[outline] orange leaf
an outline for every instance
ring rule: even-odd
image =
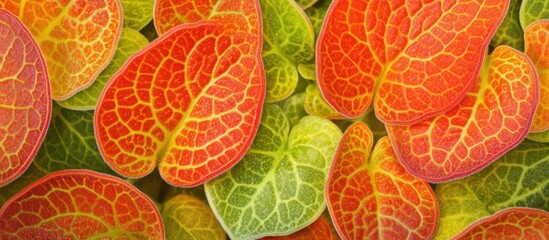
[[[364,1],[334,0],[327,13],[318,40],[316,56],[318,82],[324,96],[329,104],[346,117],[355,118],[361,116],[373,101],[377,116],[382,122],[392,125],[406,125],[413,124],[445,112],[457,105],[473,85],[480,69],[484,53],[489,44],[491,38],[504,17],[509,4],[509,0],[483,1],[430,1],[426,3],[422,1],[388,1],[384,0]]]
[[[9,12],[0,9],[0,34],[2,38],[0,46],[0,187],[5,185],[16,179],[29,167],[45,137],[50,120],[52,107],[49,80],[44,59],[40,50],[30,33],[19,19]]]
[[[373,142],[372,134],[366,124],[358,122],[350,126],[344,134],[333,160],[327,182],[325,192],[329,211],[337,231],[342,238],[347,239],[425,239],[432,238],[435,234],[438,221],[438,204],[431,188],[428,183],[409,174],[398,162],[387,137],[380,139],[370,156],[370,150]]]
[[[261,238],[263,240],[334,240],[337,238],[332,235],[332,231],[327,220],[323,217],[319,217],[317,220],[305,228],[301,230],[286,236],[277,236]]]
[[[129,183],[116,177],[87,170],[66,170],[52,173],[36,181],[8,200],[0,210],[0,239],[81,239],[94,238],[98,239],[112,237],[118,239],[140,238],[145,239],[163,239],[164,231],[161,217],[154,203],[145,195]]]
[[[467,176],[483,168],[520,143],[528,132],[538,100],[538,81],[533,64],[527,56],[509,47],[502,46],[495,49],[490,57],[486,58],[483,68],[475,86],[461,103],[449,112],[432,119],[410,126],[387,126],[387,130],[396,153],[403,166],[414,175],[431,182],[443,182]]]

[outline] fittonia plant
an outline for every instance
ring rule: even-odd
[[[542,0],[457,0],[453,1],[385,0],[96,0],[65,1],[9,0],[0,2],[0,187],[0,239],[81,239],[85,238],[206,239],[433,239],[510,238],[549,239],[549,3]]]

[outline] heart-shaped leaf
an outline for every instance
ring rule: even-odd
[[[438,204],[432,189],[428,183],[409,174],[399,163],[392,149],[388,138],[384,137],[378,141],[373,151],[371,151],[373,140],[372,133],[365,123],[355,123],[347,129],[339,145],[330,169],[325,192],[329,211],[338,233],[343,239],[428,239],[434,236],[438,221]]]
[[[291,129],[285,113],[277,105],[265,105],[263,116],[256,138],[242,161],[227,172],[205,184],[205,189],[209,204],[220,221],[223,227],[232,239],[248,239],[269,236],[287,235],[305,227],[318,218],[325,208],[325,202],[323,192],[329,165],[336,147],[341,137],[341,133],[337,126],[328,120],[312,116],[307,116]]]
[[[394,125],[410,125],[448,111],[461,102],[469,89],[473,86],[478,75],[484,54],[495,31],[505,16],[510,1],[502,0],[477,2],[446,1],[414,2],[377,0],[373,1],[348,1],[334,0],[329,9],[319,36],[316,54],[317,71],[320,88],[327,102],[343,115],[350,118],[360,117],[368,108],[373,99],[377,117],[384,123]]]
[[[153,14],[154,0],[142,0],[138,1],[132,0],[120,0],[123,9],[124,15],[124,28],[130,28],[136,30],[140,30],[148,24],[153,18]]]
[[[0,210],[0,239],[65,239],[69,238],[82,239],[93,238],[97,239],[108,238],[127,239],[131,238],[156,239],[163,239],[164,231],[161,216],[153,202],[144,194],[127,182],[112,176],[86,170],[68,170],[52,173],[28,186],[9,200]]]
[[[75,111],[63,108],[53,103],[51,122],[46,136],[32,163],[27,171],[16,181],[2,188],[0,192],[0,205],[2,204],[26,186],[51,172],[69,169],[86,169],[96,171],[113,175],[114,173],[102,159],[95,141],[93,125],[93,111]]]
[[[166,33],[129,59],[119,72],[110,80],[99,99],[95,117],[96,137],[100,151],[106,162],[119,174],[128,177],[143,177],[152,171],[157,163],[161,175],[167,182],[175,186],[188,187],[199,185],[227,170],[239,161],[251,144],[259,123],[265,92],[265,79],[261,59],[261,48],[262,38],[259,32],[260,14],[258,1],[240,1],[240,11],[233,10],[234,19],[253,19],[244,26],[236,22],[224,23],[223,18],[180,25]]]
[[[305,228],[296,232],[286,236],[268,237],[263,238],[260,240],[336,240],[337,238],[333,235],[328,222],[324,217],[319,217],[317,220]]]
[[[0,31],[2,38],[0,46],[0,187],[11,182],[24,173],[32,162],[45,136],[51,117],[51,99],[49,79],[42,53],[30,33],[19,19],[8,11],[0,9]]]
[[[463,231],[451,239],[455,240],[476,239],[518,239],[541,240],[547,239],[549,236],[549,213],[540,209],[526,208],[509,208],[498,212],[491,216],[479,220],[469,226]]]
[[[440,207],[440,220],[436,239],[448,239],[462,230],[468,225],[480,218],[488,216],[500,210],[511,207],[524,207],[539,208],[549,212],[549,145],[525,140],[521,144],[481,171],[466,178],[461,179],[437,185],[435,191]]]
[[[181,24],[197,22],[203,20],[218,22],[223,22],[227,28],[237,29],[241,31],[249,31],[261,34],[261,19],[257,0],[225,0],[207,0],[191,1],[169,0],[155,0],[154,13],[154,24],[157,30],[158,34],[162,35],[171,29]]]
[[[266,102],[276,102],[284,99],[292,94],[298,82],[298,74],[297,70],[298,64],[307,62],[314,57],[314,30],[308,18],[301,8],[292,0],[260,0],[262,11],[264,44],[262,53],[265,69],[267,84],[267,91]]]
[[[537,20],[544,19],[549,19],[549,2],[540,0],[523,0],[520,8],[520,12],[519,17],[522,28],[525,29],[533,22]]]
[[[95,82],[88,88],[63,101],[57,101],[60,105],[66,108],[78,110],[90,110],[95,109],[98,99],[103,89],[109,80],[124,64],[129,57],[144,47],[150,42],[140,33],[134,30],[127,28],[123,28],[115,55],[110,63],[97,78]]]
[[[217,239],[221,240],[226,239],[226,235],[209,206],[201,200],[189,195],[181,194],[173,197],[165,203],[163,204],[162,215],[164,222],[167,239],[202,239],[206,240],[211,239]]]
[[[123,24],[123,15],[120,1],[105,0],[87,1],[53,1],[31,0],[11,0],[0,2],[0,7],[16,14],[29,29],[40,48],[46,61],[47,69],[50,79],[52,97],[56,100],[63,100],[88,87],[108,64],[113,57]]]
[[[520,51],[524,50],[523,30],[521,27],[519,19],[520,7],[523,0],[511,0],[507,14],[505,18],[501,24],[498,28],[490,43],[490,47],[494,48],[501,45],[506,45],[514,48]]]
[[[443,182],[467,176],[485,167],[521,142],[529,130],[534,112],[538,101],[538,81],[533,64],[527,56],[509,47],[501,46],[493,51],[492,55],[486,58],[479,77],[474,87],[460,104],[447,113],[417,124],[409,126],[387,126],[387,130],[396,153],[403,166],[412,174],[431,182]]]
[[[541,132],[549,130],[549,50],[549,19],[537,21],[531,24],[524,30],[525,54],[528,55],[534,64],[539,78],[539,103],[534,116],[530,132]]]

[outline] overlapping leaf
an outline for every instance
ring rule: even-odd
[[[316,3],[318,1],[316,0],[295,0],[295,1],[302,9],[306,9],[310,7]]]
[[[166,239],[205,239],[203,240],[217,239],[221,240],[226,239],[226,235],[210,208],[205,202],[190,195],[181,194],[173,197],[165,203],[163,204],[162,213],[162,217],[164,221],[166,235]]]
[[[69,238],[80,239],[94,238],[98,239],[103,238],[127,239],[132,238],[161,239],[165,236],[161,216],[153,202],[137,189],[127,182],[112,176],[86,170],[67,170],[52,173],[30,185],[10,199],[0,210],[0,239],[65,239]]]
[[[440,207],[440,220],[436,239],[447,239],[463,230],[466,226],[480,218],[488,216],[500,210],[511,207],[525,207],[538,208],[549,212],[549,145],[525,140],[525,141],[483,170],[468,177],[450,182],[437,185],[435,190]]]
[[[327,220],[323,217],[319,217],[317,220],[305,228],[287,236],[269,237],[262,238],[262,240],[333,240],[338,239],[332,235],[332,231]]]
[[[478,2],[432,1],[428,3],[378,0],[365,2],[361,1],[341,1],[335,0],[330,6],[319,37],[316,54],[317,72],[320,88],[328,103],[344,116],[354,118],[361,116],[369,107],[373,99],[377,117],[384,123],[394,125],[410,125],[448,111],[458,104],[473,85],[479,71],[485,51],[495,31],[505,16],[509,2],[505,0]]]
[[[523,29],[525,29],[533,22],[537,20],[549,18],[549,2],[540,0],[523,0],[521,5],[519,19],[520,19],[520,23]]]
[[[144,49],[132,56],[108,84],[100,97],[95,115],[96,135],[99,148],[106,162],[119,174],[129,177],[141,177],[147,175],[158,165],[161,176],[172,185],[188,187],[199,185],[225,171],[239,161],[251,144],[259,123],[265,92],[265,79],[260,55],[262,38],[257,24],[261,22],[258,2],[242,1],[231,2],[232,13],[212,20],[181,25],[164,34]],[[251,20],[243,25],[236,20]],[[220,3],[218,9],[226,6]]]
[[[313,26],[315,35],[315,38],[318,38],[323,22],[329,6],[332,2],[332,0],[318,0],[313,6],[305,10],[305,12],[308,16]]]
[[[494,48],[501,45],[506,45],[514,48],[520,51],[524,50],[523,30],[520,24],[519,16],[522,0],[511,0],[507,14],[505,18],[499,27],[491,40],[490,45],[493,49]]]
[[[374,150],[370,153],[373,141],[372,133],[364,123],[356,123],[347,129],[339,145],[330,169],[325,192],[329,211],[335,226],[340,236],[345,239],[428,239],[434,236],[438,221],[438,205],[434,193],[428,183],[409,174],[399,163],[390,145],[389,139],[385,137],[378,141]]]
[[[53,98],[57,100],[64,100],[79,91],[91,85],[95,79],[108,64],[114,55],[122,27],[123,17],[122,9],[119,1],[106,0],[88,1],[53,1],[31,0],[0,1],[0,7],[16,14],[29,29],[44,55],[51,84],[51,93]]]
[[[58,102],[62,107],[79,110],[88,110],[95,109],[98,99],[103,89],[109,80],[123,65],[128,58],[148,44],[148,40],[143,35],[136,31],[128,28],[123,28],[115,55],[110,63],[97,78],[95,82],[88,88],[78,93],[66,100]]]
[[[27,185],[52,172],[69,169],[86,169],[111,174],[115,174],[102,159],[95,141],[93,125],[93,112],[89,111],[75,111],[63,108],[54,103],[52,110],[52,115],[51,122],[46,136],[34,160],[27,171],[16,181],[2,188],[0,192],[0,206]]]
[[[493,51],[492,55],[486,58],[476,85],[459,105],[450,111],[434,118],[411,126],[387,126],[387,130],[396,153],[404,167],[411,173],[430,182],[442,182],[470,175],[486,166],[520,143],[528,132],[538,100],[538,81],[533,64],[527,56],[509,47],[501,46]]]
[[[319,217],[325,208],[324,187],[329,165],[336,147],[341,137],[341,132],[334,124],[327,120],[312,116],[305,117],[290,130],[289,124],[284,112],[277,105],[266,105],[258,132],[253,144],[241,162],[227,172],[205,184],[206,193],[210,205],[226,231],[232,239],[248,239],[269,236],[287,235],[303,228],[310,224]]]
[[[342,119],[346,118],[333,109],[333,107],[328,104],[323,97],[316,83],[312,83],[307,86],[306,90],[306,94],[304,103],[304,107],[307,113],[311,115],[317,116],[329,119]]]
[[[546,239],[549,235],[549,213],[542,210],[530,208],[510,208],[498,212],[495,214],[489,217],[481,219],[467,227],[464,231],[452,238],[453,240],[474,239],[518,239],[541,240]]]
[[[539,80],[539,103],[534,116],[530,132],[541,132],[549,130],[549,19],[547,20],[542,20],[534,22],[527,27],[524,32],[525,50],[525,54],[528,55],[533,62],[536,69]]]
[[[264,44],[262,53],[265,69],[267,84],[267,91],[266,102],[276,102],[284,99],[292,94],[298,82],[298,75],[297,68],[299,63],[304,63],[310,60],[314,57],[314,30],[309,20],[301,8],[292,0],[261,0]]]
[[[138,1],[132,0],[120,0],[123,9],[124,15],[124,28],[130,28],[136,30],[140,30],[148,24],[153,18],[154,0],[142,0]]]
[[[287,115],[288,120],[291,127],[295,126],[299,122],[301,118],[306,117],[307,113],[304,108],[305,97],[306,97],[305,93],[297,93],[299,94],[295,94],[288,98],[284,100],[282,108]]]
[[[32,162],[46,134],[51,115],[51,96],[49,79],[44,59],[40,50],[29,31],[17,17],[7,11],[0,9],[0,34],[2,38],[0,46],[0,187],[11,182],[22,174]]]
[[[208,0],[190,1],[168,0],[155,0],[154,13],[154,24],[157,30],[158,34],[162,35],[171,29],[181,24],[197,22],[202,20],[206,20],[216,22],[223,22],[227,28],[232,28],[247,32],[256,32],[261,35],[261,19],[257,16],[260,16],[257,0],[248,1],[244,0]]]

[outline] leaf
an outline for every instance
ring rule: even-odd
[[[307,113],[304,108],[305,94],[306,93],[297,93],[288,98],[284,100],[282,108],[286,114],[290,125],[290,127],[292,127],[299,123],[299,122],[303,117],[307,116]]]
[[[154,0],[143,0],[139,1],[129,0],[120,0],[123,9],[124,15],[124,28],[130,28],[136,30],[140,30],[146,26],[153,18],[153,14]]]
[[[306,95],[304,105],[305,110],[308,114],[328,119],[344,119],[345,117],[341,115],[330,106],[324,99],[316,83],[311,83],[313,84],[309,84],[306,90]]]
[[[267,82],[267,91],[266,102],[274,102],[283,100],[292,94],[298,82],[298,74],[297,70],[298,64],[307,62],[314,57],[314,31],[312,25],[303,11],[293,0],[260,0],[262,11],[264,45],[262,55],[265,66],[265,70]]]
[[[313,6],[305,10],[305,13],[308,15],[314,29],[315,40],[317,38],[318,38],[325,16],[329,6],[332,2],[332,0],[318,0]]]
[[[367,125],[363,123],[355,123],[348,128],[340,142],[330,169],[325,191],[329,213],[340,236],[345,239],[428,239],[434,236],[438,221],[438,204],[430,185],[426,182],[409,174],[398,162],[387,137],[380,139],[372,151],[373,136]]]
[[[351,118],[360,117],[369,107],[373,99],[377,118],[389,125],[409,125],[417,123],[450,110],[462,101],[478,75],[484,54],[492,36],[505,16],[509,2],[504,0],[481,2],[432,1],[428,3],[379,0],[352,4],[348,1],[335,0],[330,6],[319,37],[316,55],[317,77],[322,94],[328,103],[344,116]]]
[[[108,83],[99,100],[95,116],[96,137],[99,149],[106,162],[119,174],[126,177],[137,178],[147,175],[158,165],[161,176],[173,186],[190,187],[199,185],[229,169],[239,161],[251,144],[259,123],[265,92],[265,81],[260,57],[262,39],[257,26],[252,24],[260,22],[258,2],[244,5],[240,15],[233,13],[243,19],[256,19],[243,26],[233,27],[233,22],[225,24],[221,19],[181,25],[169,31],[130,58],[122,68]]]
[[[529,239],[533,240],[535,239],[542,240],[549,236],[549,213],[542,210],[530,208],[509,208],[496,213],[488,218],[481,219],[467,227],[464,231],[452,238],[453,239]]]
[[[27,171],[16,181],[2,188],[0,192],[0,205],[27,185],[51,172],[69,169],[86,169],[96,171],[113,175],[114,173],[102,159],[95,141],[93,125],[93,111],[75,111],[62,108],[56,104],[53,104],[51,120],[47,134],[34,160]]]
[[[91,1],[53,1],[31,0],[0,1],[0,7],[16,14],[29,29],[40,48],[45,58],[51,85],[51,93],[54,100],[64,100],[91,85],[95,79],[108,64],[114,55],[122,27],[123,17],[120,1],[101,0]]]
[[[159,35],[162,35],[171,29],[181,24],[197,22],[203,20],[207,20],[215,22],[223,22],[228,28],[232,28],[247,32],[250,31],[257,31],[258,34],[261,34],[261,26],[259,6],[256,0],[252,0],[253,4],[245,0],[209,0],[191,1],[169,0],[155,0],[154,13],[154,24]]]
[[[313,64],[299,64],[297,68],[298,71],[301,76],[306,79],[311,80],[316,80],[316,66],[313,62]]]
[[[310,7],[316,3],[318,1],[316,0],[295,0],[295,1],[302,9],[306,9]],[[294,0],[290,0],[292,1]]]
[[[337,144],[341,137],[341,132],[334,124],[327,120],[312,116],[306,116],[290,130],[289,122],[284,112],[278,106],[266,104],[259,130],[252,146],[240,163],[222,175],[206,183],[205,189],[209,204],[231,239],[247,239],[290,234],[305,227],[318,218],[325,208],[325,203],[323,191],[328,168]]]
[[[500,46],[493,51],[492,55],[486,58],[476,85],[458,106],[444,114],[423,122],[410,126],[387,126],[387,130],[396,153],[402,165],[412,174],[430,182],[443,182],[467,176],[480,170],[520,143],[528,132],[538,100],[538,83],[534,67],[527,56],[507,46]]]
[[[528,139],[539,142],[549,142],[549,130],[546,131],[537,133],[530,133],[525,137]]]
[[[204,202],[190,195],[181,194],[173,197],[165,203],[163,204],[162,215],[164,222],[166,234],[166,239],[220,239],[226,239],[225,233],[208,205]]]
[[[67,170],[52,173],[28,186],[9,200],[0,210],[0,239],[34,239],[38,238],[53,239],[62,239],[71,238],[80,239],[93,238],[97,239],[114,237],[122,239],[136,238],[151,239],[162,239],[164,235],[162,220],[157,208],[152,201],[137,189],[127,182],[112,176],[86,170]]]
[[[505,18],[500,25],[497,30],[490,43],[490,47],[494,48],[501,45],[506,45],[514,48],[520,51],[524,51],[523,31],[521,27],[519,17],[522,0],[511,0],[507,14]]]
[[[525,49],[525,54],[529,56],[535,67],[539,80],[539,103],[536,110],[530,130],[530,132],[541,132],[549,130],[549,110],[549,19],[537,21],[531,24],[526,28],[524,33]]]
[[[523,0],[520,8],[520,12],[519,17],[522,28],[525,29],[533,22],[537,20],[549,18],[549,2],[545,1],[535,0]]]
[[[437,185],[435,192],[440,206],[440,220],[436,239],[447,239],[461,231],[468,225],[482,217],[488,216],[500,210],[510,207],[525,207],[538,208],[549,211],[549,145],[526,140],[499,159],[481,171],[466,178],[461,179]]]
[[[32,162],[45,136],[51,117],[51,100],[49,80],[44,59],[40,50],[29,31],[17,17],[7,11],[0,9],[0,31],[2,38],[0,46],[0,187],[6,185],[22,175]]]
[[[99,97],[103,89],[109,80],[124,64],[129,57],[144,47],[149,43],[147,39],[137,31],[127,28],[123,28],[114,57],[110,63],[97,78],[95,82],[88,88],[63,101],[57,101],[60,105],[66,108],[77,110],[90,110],[95,109]]]
[[[286,236],[268,237],[262,238],[262,240],[333,240],[338,239],[333,235],[328,222],[324,217],[320,217],[311,224],[305,228],[296,232]]]

